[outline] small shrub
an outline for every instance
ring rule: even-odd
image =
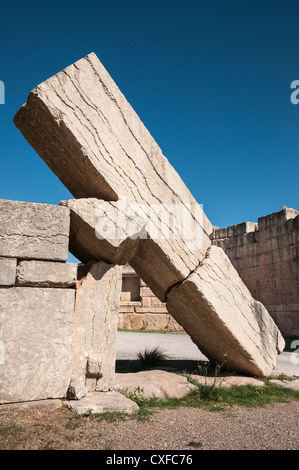
[[[200,442],[196,441],[192,441],[188,443],[187,446],[195,448],[200,448],[204,445]]]
[[[148,369],[157,366],[162,365],[163,363],[167,358],[167,357],[164,351],[158,347],[155,347],[151,349],[149,348],[145,348],[144,352],[140,352],[136,355],[143,369]]]

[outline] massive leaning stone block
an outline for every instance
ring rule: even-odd
[[[214,332],[216,342],[225,344],[232,341],[243,346],[232,348],[236,356],[227,358],[227,364],[244,371],[265,375],[271,372],[283,342],[279,332],[269,317],[270,328],[265,328],[263,322],[255,322],[255,329],[250,326],[260,313],[260,305],[248,297],[248,292],[241,280],[236,281],[235,272],[230,270],[230,261],[217,256],[212,258],[213,264],[220,263],[218,271],[225,288],[222,295],[218,294],[219,283],[214,275],[201,280],[197,275],[207,268],[206,259],[211,243],[212,226],[198,204],[98,59],[94,54],[90,54],[38,86],[30,94],[26,103],[16,114],[14,121],[27,140],[76,198],[112,201],[109,207],[116,209],[115,214],[124,214],[123,222],[115,221],[117,232],[124,232],[122,237],[108,235],[103,237],[108,247],[107,252],[119,254],[126,243],[130,246],[129,260],[120,258],[119,262],[129,262],[158,298],[169,303],[172,315],[179,321],[201,349],[202,335],[198,334],[207,321]],[[94,215],[84,215],[83,220],[74,205],[73,217],[76,222],[76,233],[72,238],[72,251],[75,256],[93,259],[95,255],[92,232],[95,228]],[[135,216],[146,222],[146,230],[142,230],[137,245],[128,240],[129,231],[124,228]],[[252,354],[256,343],[272,343],[261,355]],[[212,338],[206,350],[212,351],[212,358],[223,361],[222,352],[212,346]],[[243,341],[244,330],[239,328],[240,317],[244,316],[244,324],[247,328],[247,342]],[[229,311],[228,303],[236,314],[236,321],[232,321],[223,313]],[[88,234],[87,243],[77,230],[81,223]],[[179,290],[180,306],[171,300]],[[209,282],[210,296],[206,295],[206,282]],[[193,321],[189,322],[188,308],[189,304]],[[184,316],[181,311],[181,303],[184,303]]]
[[[0,290],[0,403],[4,403],[37,400],[49,398],[62,398],[66,396],[71,376],[71,354],[73,335],[73,324],[75,293],[75,289],[57,289],[26,287],[7,287]]]
[[[5,200],[0,199],[0,256],[24,259],[34,259],[64,261],[68,259],[68,247],[70,220],[69,211],[64,207],[54,205]]]
[[[227,256],[221,248],[213,246],[207,251],[206,257],[198,268],[183,282],[173,287],[168,295],[166,307],[170,314],[176,315],[176,319],[179,323],[183,322],[187,327],[193,341],[200,346],[202,353],[216,362],[222,357],[223,363],[229,363],[230,367],[243,372],[259,376],[271,374],[273,366],[273,359],[284,346],[284,342],[276,326],[265,307],[259,302],[254,300]],[[194,325],[202,326],[194,329]]]
[[[152,232],[169,230],[169,236],[160,237],[159,246],[154,246],[155,250],[149,250],[147,240],[140,240],[140,257],[149,261],[147,271],[140,274],[148,284],[156,284],[151,268],[156,263],[165,264],[164,274],[161,280],[163,286],[155,286],[155,293],[160,299],[165,298],[165,294],[172,284],[183,280],[198,265],[211,241],[212,226],[199,205],[174,169],[165,157],[157,144],[98,59],[95,54],[90,54],[43,83],[30,93],[26,104],[19,110],[13,121],[28,141],[62,182],[76,198],[97,198],[109,201],[116,201],[128,211],[137,210],[140,216],[146,216],[150,213]],[[181,217],[190,218],[190,225],[193,224],[191,238],[187,241],[179,232],[180,224],[164,222],[163,217],[181,210]],[[134,268],[139,274],[139,260],[137,256]]]

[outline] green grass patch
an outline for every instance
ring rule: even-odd
[[[18,425],[14,423],[6,425],[0,424],[0,450],[8,450],[6,449],[14,450],[26,437],[25,430],[22,426],[18,426]]]
[[[278,402],[289,402],[293,400],[299,400],[299,392],[276,384],[267,384],[260,386],[247,385],[226,387],[216,387],[199,384],[197,382],[197,388],[188,393],[185,397],[179,398],[162,399],[157,397],[145,398],[143,394],[143,390],[139,388],[134,392],[126,393],[126,390],[118,390],[130,399],[136,402],[139,407],[139,411],[133,414],[120,413],[116,412],[110,413],[95,413],[91,410],[80,416],[79,420],[86,419],[95,420],[99,422],[105,421],[116,424],[121,421],[125,421],[135,419],[141,422],[145,422],[150,419],[153,413],[158,410],[169,409],[178,409],[182,407],[201,408],[213,412],[228,412],[233,405],[245,407],[261,407]]]
[[[167,400],[158,398],[153,398],[147,399],[143,398],[141,393],[125,395],[137,403],[143,413],[149,409],[175,409],[181,407],[205,408],[211,411],[222,411],[229,406],[260,407],[277,402],[288,402],[292,400],[299,400],[299,392],[279,385],[274,384],[258,386],[249,385],[225,387],[217,387],[197,384],[197,388],[182,398],[171,398]]]

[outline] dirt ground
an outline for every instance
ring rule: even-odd
[[[89,416],[79,416],[64,406],[53,411],[27,410],[0,413],[0,450],[161,450],[255,450],[299,450],[298,428],[299,422],[299,401],[287,403],[277,403],[261,408],[248,408],[236,406],[227,406],[224,411],[210,411],[200,408],[187,408],[155,410],[145,421],[141,422],[131,417],[111,422],[104,420],[100,421]]]

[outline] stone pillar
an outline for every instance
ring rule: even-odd
[[[121,288],[122,274],[121,266],[99,262],[90,262],[79,267],[77,286],[74,325],[74,335],[72,357],[72,364],[71,381],[68,393],[68,398],[79,399],[86,395],[87,391],[107,391],[113,389],[116,354],[116,339]]]
[[[70,219],[68,209],[59,206],[6,200],[0,200],[0,375],[0,403],[7,403],[65,397],[70,380],[75,296],[75,287],[77,276],[77,263],[67,263]]]

